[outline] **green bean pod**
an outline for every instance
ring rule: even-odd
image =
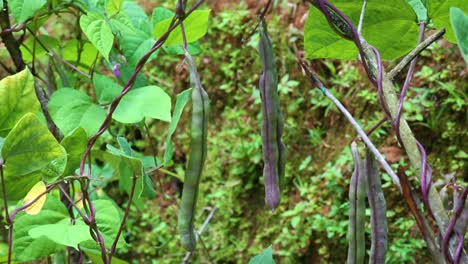
[[[200,180],[207,152],[207,134],[209,107],[209,100],[208,95],[202,86],[200,80],[196,67],[191,56],[186,52],[185,54],[190,73],[191,82],[193,86],[192,93],[192,113],[191,136],[191,148],[189,157],[189,161],[184,180],[180,210],[178,220],[178,226],[181,237],[181,243],[184,248],[189,251],[194,251],[196,246],[196,237],[194,229],[194,218]]]
[[[350,203],[348,236],[349,242],[347,264],[362,264],[364,261],[366,251],[365,246],[365,225],[366,219],[365,214],[366,204],[365,206],[366,190],[366,182],[364,165],[361,159],[355,142],[351,143],[351,149],[354,162],[354,171],[352,175],[350,183],[349,196]]]
[[[271,41],[269,39],[265,21],[261,20],[259,28],[260,39],[259,44],[259,50],[262,66],[262,73],[259,84],[262,107],[263,120],[262,125],[262,145],[264,165],[265,197],[266,204],[273,210],[278,206],[280,198],[280,183],[284,177],[285,171],[286,153],[286,149],[281,139],[283,131],[283,117],[281,112],[278,91],[278,79]]]
[[[369,264],[376,264],[385,263],[385,258],[387,247],[387,229],[386,204],[384,194],[382,189],[381,182],[378,172],[377,163],[372,152],[368,149],[366,153],[366,159],[365,164],[367,177],[368,191],[367,190],[369,204],[371,211],[371,251],[369,259]]]

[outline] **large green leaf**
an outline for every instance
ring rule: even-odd
[[[40,105],[35,93],[34,84],[34,78],[28,69],[26,69],[14,75],[6,77],[0,81],[0,136],[5,136],[8,132],[17,122],[21,117],[27,113],[36,113],[39,109]]]
[[[66,165],[67,158],[65,149],[60,145],[46,127],[34,114],[28,113],[23,117],[11,131],[5,140],[2,150],[2,156],[5,162],[5,181],[7,192],[7,196],[9,200],[17,200],[23,198],[30,189],[42,178],[49,182],[54,180],[62,174]]]
[[[208,21],[210,13],[210,10],[196,10],[187,17],[183,22],[187,40],[188,43],[195,42],[206,34],[208,27]],[[164,44],[165,46],[169,46],[183,43],[183,38],[180,25],[171,32],[171,33]],[[154,26],[153,34],[156,39],[160,38],[167,30],[173,18],[168,18],[161,21]]]
[[[113,81],[113,80],[106,76],[98,74],[93,75],[93,82],[95,90],[97,100],[102,104],[106,104],[112,102],[115,97],[119,95],[122,90],[122,87],[118,84]]]
[[[113,115],[113,119],[122,123],[137,123],[141,121],[146,117],[157,119],[168,122],[171,122],[171,101],[169,96],[162,88],[155,86],[148,86],[132,90],[123,97]]]
[[[55,124],[59,127],[63,134],[67,135],[76,128],[80,127],[84,128],[88,136],[95,134],[104,120],[106,115],[105,111],[99,106],[93,103],[91,99],[87,95],[80,91],[69,88],[62,88],[53,93],[48,106],[50,114]]]
[[[451,23],[455,33],[459,47],[466,64],[468,64],[468,15],[464,13],[461,9],[453,7],[450,9],[451,15]]]
[[[61,145],[65,148],[68,156],[68,159],[66,167],[62,175],[68,176],[69,175],[73,175],[75,171],[78,167],[83,154],[85,152],[87,145],[87,136],[86,132],[83,128],[79,127],[72,132],[61,141]]]
[[[45,225],[57,223],[65,220],[66,218],[69,222],[68,212],[64,205],[56,198],[52,195],[49,195],[41,212],[36,215],[29,215],[23,212],[18,213],[15,220],[14,229],[13,251],[17,257],[16,261],[29,261],[39,259],[64,249],[65,247],[57,244],[43,236],[33,239],[29,234],[29,230]]]
[[[103,56],[107,61],[111,49],[113,44],[114,38],[111,27],[106,21],[104,17],[97,13],[90,12],[86,15],[82,15],[80,19],[80,26],[83,31],[91,42]]]
[[[468,13],[468,6],[465,0],[432,0],[428,2],[429,17],[432,21],[432,22],[437,29],[445,28],[446,32],[444,38],[452,43],[456,43],[456,40],[453,29],[451,26],[450,17],[450,7],[457,7],[461,8],[463,12]]]
[[[31,238],[36,239],[44,237],[50,240],[57,244],[72,247],[78,250],[78,244],[84,241],[93,240],[89,232],[89,227],[81,221],[77,221],[74,225],[71,224],[70,219],[66,219],[53,224],[47,224],[38,226],[30,229],[28,233]]]
[[[121,222],[122,216],[119,208],[112,202],[108,200],[94,200],[93,203],[96,209],[96,222],[99,230],[102,234],[106,245],[110,247],[116,236]],[[117,249],[125,245],[125,241],[121,235],[117,244]]]
[[[250,259],[249,264],[274,264],[275,262],[273,258],[273,255],[272,246],[270,246],[267,248],[261,253],[254,257]]]
[[[47,0],[9,0],[8,3],[12,13],[18,24],[20,24],[24,22],[29,18],[35,15],[36,12],[46,4]]]
[[[363,26],[363,34],[367,41],[378,49],[381,55],[383,60],[391,60],[402,56],[412,49],[416,43],[418,34],[418,28],[415,15],[410,6],[403,0],[375,0],[368,1]],[[357,49],[353,42],[344,39],[337,35],[329,25],[324,15],[315,7],[311,7],[304,31],[304,45],[307,58],[322,58],[353,59],[357,57]],[[341,0],[332,2],[348,16],[356,27],[357,27],[362,5],[362,1],[350,1]]]
[[[171,161],[173,154],[173,145],[172,140],[171,138],[177,127],[177,125],[182,114],[184,108],[186,104],[190,98],[191,93],[191,89],[187,89],[179,94],[177,96],[172,119],[168,130],[168,134],[166,140],[166,149],[164,155],[164,164],[166,165]]]

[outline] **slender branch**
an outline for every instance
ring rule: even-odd
[[[77,67],[64,59],[54,50],[51,51],[51,52],[54,58],[56,58],[61,61],[64,65],[68,66],[68,67],[81,75],[82,75],[87,78],[91,78],[91,75],[81,70]]]
[[[367,4],[367,0],[363,0],[363,3],[361,11],[358,25],[358,30],[357,28],[358,34],[362,35],[362,29],[365,13]]]
[[[212,209],[201,227],[197,232],[198,237],[200,237],[208,225],[211,221],[215,214],[218,210],[216,207]],[[193,253],[194,252],[187,252],[182,262],[185,264],[185,263],[189,263],[189,260]]]
[[[371,141],[366,134],[359,125],[349,112],[341,103],[338,99],[334,97],[322,83],[316,75],[307,65],[304,61],[301,61],[301,65],[304,70],[312,81],[323,93],[327,97],[332,101],[345,116],[348,120],[353,126],[364,142],[373,153],[379,162],[387,173],[392,179],[395,185],[396,185],[400,192],[402,192],[400,181],[397,175],[393,171],[390,166]]]
[[[444,27],[427,38],[422,42],[418,45],[401,60],[387,75],[388,80],[393,80],[410,62],[424,50],[434,42],[444,35],[445,31]]]
[[[62,186],[59,185],[58,187],[60,190],[62,194],[70,203],[76,210],[80,215],[85,223],[88,224],[89,222],[88,217],[84,215],[84,214],[80,208],[78,208],[78,207],[71,197],[68,194],[62,187]]]
[[[54,189],[57,184],[50,184],[46,189],[46,190],[34,198],[34,199],[18,208],[14,209],[10,215],[10,221],[13,222],[16,216],[16,214],[26,209],[32,205],[36,202],[43,196],[47,194]]]
[[[0,168],[1,184],[3,197],[5,214],[6,219],[7,223],[10,223],[10,218],[8,210],[8,203],[6,191],[4,175],[4,169],[3,171],[4,165],[4,161],[0,159]]]
[[[11,28],[10,23],[9,14],[8,1],[3,1],[3,8],[0,12],[0,28],[2,29],[2,33],[0,36],[6,47],[16,67],[17,72],[21,71],[25,66],[22,56],[19,43],[18,42],[13,35],[11,31],[6,30]]]
[[[109,263],[112,263],[112,258],[115,253],[115,252],[119,239],[124,227],[129,214],[130,208],[131,207],[135,189],[137,181],[137,177],[133,175],[131,190],[129,195],[129,199],[120,226],[116,236],[111,247],[108,259],[109,259]]]
[[[9,215],[7,198],[5,184],[4,171],[3,169],[4,165],[4,161],[0,158],[0,175],[2,191],[4,203],[4,207],[6,220],[9,231],[8,240],[8,250],[7,263],[10,264],[11,262],[12,251],[13,237],[13,224]]]

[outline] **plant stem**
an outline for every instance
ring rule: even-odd
[[[446,29],[442,28],[427,38],[418,45],[401,60],[387,75],[388,80],[393,80],[410,62],[424,50],[434,42],[444,35],[445,34],[445,30]]]
[[[117,234],[114,240],[110,250],[109,257],[109,263],[111,263],[112,258],[115,252],[117,244],[124,227],[129,214],[130,208],[131,207],[135,189],[137,181],[137,177],[133,175],[131,190],[129,195],[129,199],[124,214]]]
[[[11,262],[12,249],[13,239],[13,223],[9,215],[7,198],[5,185],[4,172],[3,167],[4,169],[4,162],[1,158],[0,161],[0,175],[2,191],[4,203],[5,216],[7,224],[9,230],[8,241],[8,250],[7,263],[10,264]]]
[[[218,210],[216,207],[212,209],[207,217],[204,222],[200,229],[198,230],[197,235],[199,237],[200,237],[208,225],[211,221],[215,214]],[[182,262],[185,264],[186,263],[190,263],[188,262],[193,253],[194,252],[187,252]]]
[[[0,12],[0,28],[2,29],[2,33],[0,36],[4,43],[16,67],[17,72],[21,71],[25,66],[22,56],[20,48],[20,44],[15,38],[11,31],[6,30],[11,28],[10,23],[9,14],[8,1],[3,0],[3,8]]]
[[[399,179],[397,175],[393,171],[390,166],[382,155],[377,149],[360,126],[346,108],[342,105],[340,101],[336,98],[329,92],[318,78],[314,72],[310,69],[304,61],[301,61],[301,65],[302,67],[310,78],[323,93],[327,97],[331,100],[344,115],[353,126],[364,142],[373,153],[379,162],[387,173],[392,179],[394,183],[397,187],[401,193],[402,191]]]

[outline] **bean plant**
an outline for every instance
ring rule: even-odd
[[[211,12],[202,1],[174,0],[174,10],[158,6],[149,13],[133,1],[115,0],[0,0],[1,73],[0,88],[0,196],[6,246],[0,253],[0,262],[9,264],[48,260],[54,263],[128,263],[121,257],[133,247],[127,238],[132,212],[145,209],[143,204],[165,194],[159,175],[172,175],[183,184],[176,202],[178,214],[177,234],[166,242],[177,240],[181,254],[175,262],[189,263],[199,254],[202,262],[211,260],[204,242],[213,239],[203,233],[222,211],[215,207],[202,219],[197,206],[204,170],[209,166],[210,126],[213,103],[203,85],[205,81],[196,55],[203,54],[202,39],[208,31]],[[261,76],[258,85],[262,123],[257,125],[262,148],[255,155],[263,160],[264,200],[272,215],[282,210],[281,204],[287,197],[283,191],[288,163],[287,120],[281,102],[285,95],[280,89],[289,85],[318,88],[316,102],[339,110],[357,132],[350,145],[354,171],[350,177],[348,241],[347,263],[384,263],[387,258],[388,239],[387,202],[384,194],[382,176],[388,177],[394,186],[395,195],[405,201],[434,263],[468,263],[464,246],[468,219],[467,186],[455,178],[443,186],[435,186],[426,150],[413,132],[404,113],[404,105],[416,67],[417,57],[441,37],[458,44],[462,55],[468,64],[468,52],[466,3],[462,0],[399,0],[351,1],[306,0],[310,7],[302,42],[296,46],[296,63],[311,82],[299,83],[279,74],[274,46],[269,33],[269,16],[275,16],[275,1],[269,0],[249,24],[241,45],[258,40],[258,52],[251,59],[260,61],[261,69],[247,69]],[[376,97],[382,111],[382,119],[366,132],[326,84],[343,85],[340,81],[322,82],[315,59],[360,60],[369,86],[367,96]],[[374,131],[389,123],[401,149],[405,151],[419,182],[417,189],[404,170],[391,165],[373,142]],[[156,77],[143,74],[149,65],[162,64],[160,54],[178,61],[178,67],[191,87],[175,93]],[[188,162],[173,158],[178,146],[172,141],[185,110],[191,111]],[[276,244],[250,259],[250,263],[275,263]],[[165,124],[167,129],[154,136],[149,124]],[[144,138],[151,151],[139,151],[137,138]],[[390,72],[385,70],[384,61],[399,60]],[[163,138],[164,146],[161,150],[154,146],[153,138]],[[396,79],[407,67],[406,76],[400,88]],[[67,32],[53,24],[58,20],[73,30]],[[129,197],[123,202],[112,192],[112,188]],[[184,168],[181,174],[170,170],[175,164]],[[319,128],[311,131],[319,138],[324,134]],[[305,170],[308,162],[303,162],[300,170]],[[366,232],[370,232],[370,244],[366,239]],[[316,138],[311,145],[320,144]],[[160,220],[162,216],[148,218]]]

